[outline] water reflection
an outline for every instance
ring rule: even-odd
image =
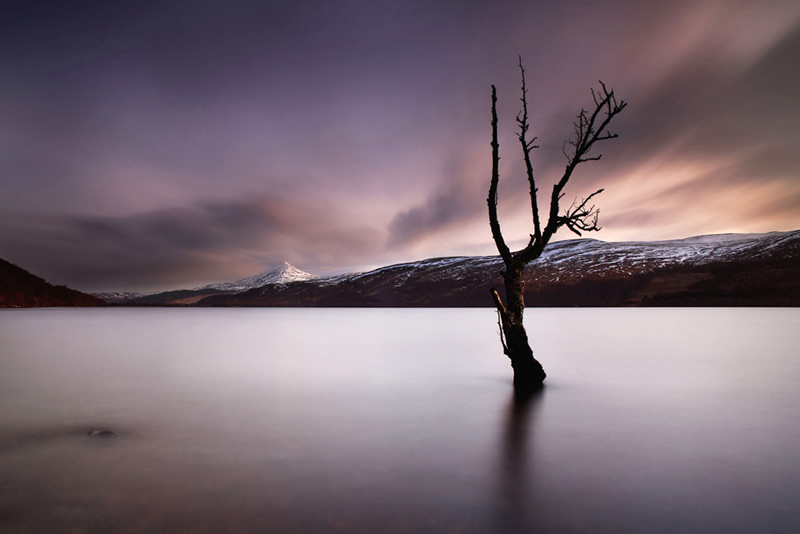
[[[495,495],[500,499],[497,506],[498,515],[498,528],[503,531],[514,532],[523,532],[529,528],[536,505],[534,498],[535,473],[534,466],[534,458],[536,415],[545,394],[545,388],[532,393],[522,394],[512,394],[507,405],[499,450],[499,465],[497,471],[499,478],[498,490]]]

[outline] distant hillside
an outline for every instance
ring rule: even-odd
[[[213,284],[193,289],[183,289],[167,291],[150,295],[144,295],[132,296],[128,294],[120,298],[121,293],[108,293],[96,295],[110,304],[128,304],[158,306],[163,305],[192,305],[204,298],[213,295],[238,293],[252,289],[270,285],[282,286],[291,283],[319,279],[316,275],[302,271],[287,263],[283,262],[275,268],[250,277],[232,282]]]
[[[760,234],[728,234],[658,242],[607,243],[590,238],[553,243],[526,271],[526,303],[530,306],[800,306],[800,231]],[[201,306],[492,306],[489,287],[502,288],[500,257],[450,257],[389,266],[368,272],[280,284],[269,284],[238,293],[210,296],[198,301]]]
[[[144,294],[136,292],[125,292],[120,291],[116,292],[108,292],[92,293],[92,295],[110,304],[124,304],[145,296]]]
[[[87,306],[106,306],[105,302],[93,296],[62,286],[53,286],[44,280],[13,264],[4,260],[0,259],[0,308],[21,307],[64,307]]]
[[[114,301],[108,300],[109,303],[113,303],[154,306],[169,305],[191,305],[208,296],[220,294],[221,290],[211,289],[182,289],[178,290],[167,291],[150,295],[146,295],[138,298],[126,301]]]

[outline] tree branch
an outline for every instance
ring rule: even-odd
[[[574,233],[581,237],[581,231],[598,231],[601,229],[598,225],[599,211],[594,204],[590,205],[588,203],[593,197],[603,192],[603,188],[596,191],[578,203],[575,201],[565,212],[560,218],[559,226],[565,226]]]
[[[499,171],[499,147],[497,129],[498,121],[496,107],[496,88],[492,84],[492,140],[491,144],[492,148],[492,174],[487,202],[489,211],[490,225],[493,238],[499,253],[506,265],[510,265],[512,260],[512,256],[510,251],[503,238],[499,223],[497,214]]]
[[[519,60],[519,65],[522,81],[522,95],[521,99],[522,103],[522,109],[516,118],[520,129],[518,136],[523,152],[529,186],[529,190],[531,205],[534,232],[528,245],[531,246],[536,241],[541,239],[541,230],[539,217],[537,196],[538,190],[535,183],[534,173],[530,156],[531,150],[539,147],[533,144],[537,138],[535,137],[529,142],[526,137],[529,127],[528,118],[527,91],[525,77],[525,72],[520,55]]]
[[[591,89],[594,110],[590,112],[582,108],[574,123],[574,137],[566,142],[563,151],[568,161],[561,179],[553,187],[548,223],[543,233],[542,239],[545,245],[561,226],[566,226],[579,236],[581,231],[595,231],[600,229],[597,222],[599,212],[594,206],[588,207],[588,201],[602,190],[593,193],[576,206],[573,204],[564,215],[559,215],[559,202],[563,196],[562,192],[578,165],[585,162],[601,160],[602,154],[587,156],[596,143],[616,138],[617,134],[610,132],[607,128],[610,123],[628,104],[624,101],[617,101],[613,90],[609,90],[601,80],[599,90]],[[566,145],[573,146],[572,152],[567,152]]]
[[[562,151],[568,160],[562,177],[554,184],[550,200],[550,208],[546,226],[542,228],[538,207],[538,195],[531,158],[531,151],[538,147],[534,144],[536,138],[528,140],[529,120],[525,71],[520,57],[519,64],[522,82],[522,108],[515,120],[519,128],[518,139],[522,148],[529,188],[534,231],[524,249],[511,253],[503,237],[497,215],[499,174],[499,153],[496,87],[492,84],[492,174],[487,202],[489,209],[490,227],[495,244],[507,268],[526,264],[539,257],[555,233],[563,226],[580,236],[581,232],[598,231],[599,210],[589,201],[603,190],[598,190],[579,202],[575,201],[564,213],[560,214],[560,202],[564,195],[563,191],[579,164],[602,159],[602,154],[589,155],[596,143],[616,138],[618,134],[608,131],[609,123],[628,105],[624,100],[617,101],[614,93],[600,80],[600,89],[590,89],[594,108],[580,110],[573,125],[574,131],[573,137],[565,141]]]
[[[491,287],[490,292],[494,300],[498,317],[498,324],[500,331],[500,339],[505,353],[508,353],[508,347],[504,337],[504,333],[507,321],[507,311],[495,287]]]

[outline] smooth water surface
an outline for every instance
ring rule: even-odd
[[[800,309],[528,309],[526,319],[535,350],[549,375],[544,392],[527,402],[513,400],[510,366],[500,350],[495,314],[488,309],[111,309],[0,310],[0,532],[33,532],[800,532],[800,354]],[[102,429],[115,435],[88,435]]]

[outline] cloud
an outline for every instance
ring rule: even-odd
[[[146,286],[149,290],[175,288],[175,284],[189,285],[247,276],[283,261],[288,261],[312,272],[327,269],[337,262],[355,262],[367,252],[379,247],[381,234],[373,228],[346,224],[342,218],[311,203],[289,198],[254,198],[241,200],[204,202],[188,207],[161,210],[124,216],[73,215],[50,218],[33,218],[13,224],[4,224],[0,236],[0,249],[5,257],[56,283],[64,283],[86,290],[125,289]]]
[[[477,148],[469,150],[469,143],[464,141],[463,151],[452,151],[440,161],[441,171],[432,181],[434,190],[429,191],[423,200],[408,208],[397,213],[388,224],[389,235],[388,248],[412,247],[448,230],[471,221],[485,212],[486,207],[485,200],[491,166],[489,154]]]
[[[329,5],[325,2],[233,3],[171,2],[154,10],[146,3],[63,6],[61,2],[15,3],[0,21],[1,64],[8,80],[0,88],[0,254],[52,279],[85,287],[160,287],[247,276],[270,263],[286,260],[317,273],[450,253],[492,252],[485,205],[490,168],[489,85],[498,86],[501,150],[500,219],[510,243],[530,232],[530,204],[513,119],[519,107],[518,53],[523,56],[528,75],[532,134],[541,138],[533,159],[543,205],[564,167],[561,146],[579,109],[591,103],[588,87],[602,79],[630,104],[613,127],[620,139],[602,145],[603,161],[581,166],[568,187],[564,204],[604,186],[599,202],[603,239],[677,237],[737,226],[743,231],[800,225],[800,211],[786,200],[796,198],[800,169],[796,147],[800,145],[800,72],[795,67],[800,51],[800,7],[791,0],[756,3],[715,1],[638,2],[618,0],[598,12],[579,2],[461,2],[457,10],[445,1]]]
[[[475,199],[465,194],[458,188],[454,188],[447,191],[437,192],[420,204],[398,214],[393,218],[389,226],[390,234],[389,247],[403,246],[413,241],[429,237],[429,235],[456,225],[475,214]]]

